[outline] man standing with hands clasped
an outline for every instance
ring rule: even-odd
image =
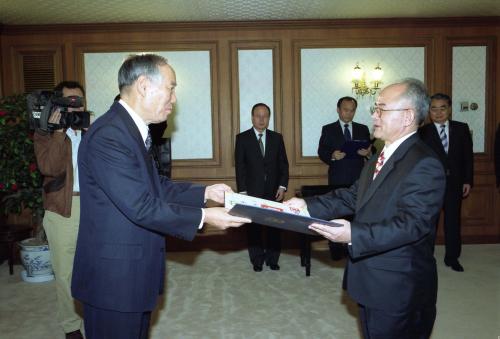
[[[420,128],[419,132],[423,141],[429,145],[436,153],[441,161],[446,172],[446,188],[443,206],[444,218],[445,252],[444,264],[459,272],[465,271],[458,259],[461,253],[461,210],[462,200],[469,195],[473,182],[473,148],[471,134],[467,124],[450,119],[451,111],[451,99],[447,94],[437,93],[431,97],[431,102],[429,111],[432,122]]]
[[[256,103],[251,110],[253,128],[236,135],[235,158],[236,178],[238,192],[269,200],[282,201],[288,184],[288,161],[282,135],[268,129],[271,112],[269,107],[263,103]],[[253,223],[247,226],[248,250],[251,263],[255,272],[262,271],[264,262],[273,270],[279,270],[278,261],[281,249],[281,234],[279,228],[266,228],[266,239],[265,244],[262,238],[263,234],[262,225]]]
[[[377,99],[372,115],[375,137],[384,140],[385,145],[381,153],[367,162],[362,171],[359,180],[350,187],[315,197],[303,199],[294,198],[284,203],[290,206],[307,208],[311,216],[327,220],[353,214],[353,220],[335,219],[342,227],[331,227],[315,224],[308,227],[334,242],[348,243],[349,255],[345,276],[348,294],[359,304],[359,313],[364,337],[372,339],[430,338],[436,314],[437,282],[437,271],[433,253],[435,237],[435,224],[438,218],[445,188],[445,175],[442,165],[432,150],[416,134],[418,127],[428,114],[429,98],[423,83],[415,79],[406,79],[383,88]]]
[[[81,215],[72,283],[73,296],[83,303],[86,339],[116,338],[125,339],[147,338],[151,313],[163,288],[165,276],[165,233],[190,241],[205,222],[221,229],[238,226],[251,220],[230,215],[221,207],[203,208],[207,198],[223,204],[225,192],[231,191],[228,185],[218,184],[207,187],[188,183],[174,183],[164,176],[159,176],[148,151],[152,141],[148,134],[148,124],[165,121],[171,112],[176,101],[176,78],[174,70],[163,57],[151,54],[129,56],[121,66],[118,75],[118,80],[121,99],[93,124],[82,141],[78,156],[78,166],[80,175]]]

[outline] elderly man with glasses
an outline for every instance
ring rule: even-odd
[[[348,293],[358,304],[364,338],[430,338],[436,314],[437,282],[436,263],[433,254],[435,235],[435,224],[438,219],[445,188],[445,174],[439,159],[426,144],[422,142],[416,132],[426,116],[429,105],[429,98],[423,83],[415,79],[406,79],[390,85],[381,91],[372,114],[375,137],[383,140],[385,144],[381,153],[367,162],[363,169],[359,180],[349,188],[340,189],[325,195],[304,199],[293,198],[285,204],[296,207],[307,207],[311,216],[327,220],[333,219],[342,227],[330,227],[312,223],[309,227],[331,241],[348,243],[350,257],[346,268],[345,281]],[[354,213],[354,220],[336,219]]]

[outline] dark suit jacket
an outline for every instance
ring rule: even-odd
[[[327,220],[355,213],[351,226],[352,244],[349,248],[350,256],[346,269],[347,289],[352,298],[365,306],[393,312],[407,311],[415,307],[435,304],[437,292],[437,278],[436,265],[433,253],[435,237],[435,224],[439,215],[445,188],[445,177],[443,167],[433,152],[421,141],[417,135],[413,135],[402,143],[382,168],[375,180],[372,179],[377,158],[372,156],[363,169],[359,180],[349,188],[340,189],[322,196],[305,199],[311,216]]]
[[[456,187],[461,193],[463,184],[473,184],[473,151],[472,140],[468,125],[465,123],[449,120],[449,138],[448,153],[445,152],[439,136],[439,132],[433,123],[426,124],[418,130],[423,141],[431,147],[438,156],[444,167],[447,175],[447,182],[449,186]]]
[[[343,128],[338,120],[336,122],[323,126],[318,148],[318,155],[323,162],[329,166],[328,175],[329,185],[336,186],[347,186],[352,184],[358,179],[364,164],[364,159],[360,156],[354,159],[344,159],[332,161],[332,153],[336,150],[340,150],[345,141],[343,132]],[[370,140],[370,134],[367,126],[359,123],[352,122],[352,140]]]
[[[289,176],[289,167],[286,152],[282,135],[276,132],[269,130],[266,131],[265,157],[262,156],[254,130],[251,128],[241,133],[236,136],[235,156],[236,178],[238,192],[246,191],[248,195],[274,200],[276,192],[279,186],[287,187]]]
[[[160,178],[146,149],[138,128],[124,107],[116,101],[108,112],[92,124],[80,145],[78,157],[81,203],[81,217],[72,280],[72,293],[76,299],[100,308],[125,312],[142,312],[152,310],[163,288],[165,269],[165,240],[163,234],[168,234],[187,240],[194,238],[201,219],[205,187],[173,182],[164,177]]]

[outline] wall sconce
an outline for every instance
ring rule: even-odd
[[[365,79],[365,72],[361,68],[357,62],[352,73],[352,82],[354,85],[352,88],[353,94],[354,92],[357,98],[362,97],[366,95],[374,96],[380,88],[382,81],[383,72],[379,64],[378,64],[371,73],[371,81],[369,82],[372,86],[371,87],[367,85],[367,81]]]

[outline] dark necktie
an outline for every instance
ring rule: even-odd
[[[261,152],[263,157],[265,156],[265,152],[264,145],[262,139],[263,134],[261,133],[258,134],[259,138],[258,141]]]
[[[349,128],[348,129],[349,125],[350,124],[344,124],[344,137],[346,141],[348,141],[352,140],[351,134]]]
[[[148,131],[148,133],[147,137],[145,141],[145,146],[147,151],[150,152],[152,144],[152,139],[150,131]]]
[[[440,133],[440,138],[444,149],[447,154],[448,152],[448,144],[447,135],[445,129],[446,125],[442,123],[441,128],[439,135]]]

